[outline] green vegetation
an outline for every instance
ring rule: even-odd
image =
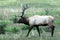
[[[0,7],[5,8],[6,7],[7,8],[11,7],[9,8],[20,8],[21,6],[21,4],[30,4],[31,6],[35,6],[36,5],[42,7],[44,6],[45,7],[49,6],[52,7],[50,6],[54,7],[52,6],[56,7],[53,5],[60,6],[60,0],[0,0]]]
[[[8,22],[8,21],[3,20],[1,21],[0,22],[0,34],[5,34],[5,29],[3,29],[7,26]]]
[[[60,0],[0,0],[0,40],[60,40]],[[55,27],[56,25],[54,35],[53,37],[50,37],[50,30],[48,28],[40,26],[41,36],[40,38],[38,35],[38,33],[37,33],[35,28],[33,29],[34,35],[33,37],[30,32],[29,36],[31,37],[26,37],[27,31],[28,33],[29,26],[22,24],[18,24],[17,21],[18,21],[20,17],[17,17],[21,15],[22,8],[22,4],[23,5],[27,4],[29,8],[26,10],[24,15],[25,17],[29,17],[35,15],[51,15],[55,18],[54,23]],[[16,17],[16,15],[17,15],[17,16]],[[48,30],[49,30],[49,31],[48,32]],[[3,34],[4,34],[4,35],[3,36]]]

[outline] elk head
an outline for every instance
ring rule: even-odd
[[[27,3],[25,6],[23,4],[22,12],[21,13],[23,14],[19,17],[21,17],[18,21],[18,23],[21,23],[28,24],[27,18],[23,16],[25,11],[28,7]]]

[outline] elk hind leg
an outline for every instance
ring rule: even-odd
[[[51,26],[51,36],[53,37],[55,26]]]

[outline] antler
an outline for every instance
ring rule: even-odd
[[[27,3],[25,6],[24,4],[22,10],[24,10],[20,13],[22,13],[21,17],[23,17],[25,11],[28,7]]]

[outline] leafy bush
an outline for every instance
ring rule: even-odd
[[[18,27],[15,25],[7,25],[9,26],[5,27],[6,32],[9,32],[16,33],[21,30],[25,30],[30,28],[26,25],[18,25]]]
[[[10,21],[4,20],[0,20],[0,34],[5,34],[5,28],[7,25],[8,23],[9,25]]]
[[[5,32],[4,26],[5,28],[6,26],[6,22],[4,21],[0,21],[0,34],[4,34]]]
[[[7,32],[11,32],[15,33],[19,31],[21,29],[17,27],[14,27],[10,26],[12,27],[6,27],[5,29]]]

